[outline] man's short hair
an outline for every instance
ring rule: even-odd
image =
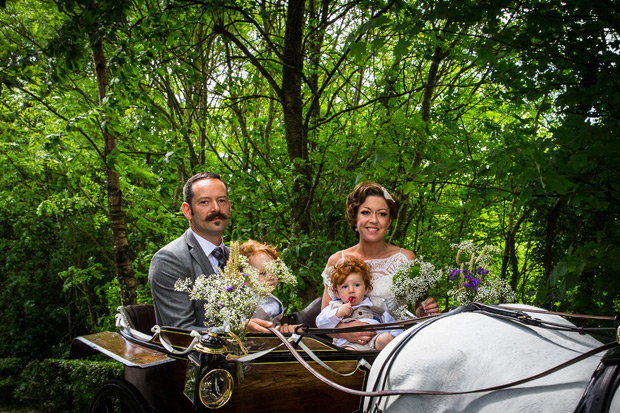
[[[228,191],[226,183],[222,180],[219,174],[210,172],[201,172],[189,178],[186,182],[184,186],[183,193],[183,201],[187,203],[191,206],[191,202],[193,198],[194,194],[193,189],[193,185],[196,181],[204,179],[217,179],[221,181],[225,186],[227,191]]]

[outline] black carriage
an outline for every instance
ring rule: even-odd
[[[91,404],[91,412],[202,412],[214,410],[225,412],[328,411],[351,412],[361,410],[362,397],[340,391],[317,378],[316,374],[350,389],[362,390],[366,382],[369,368],[377,353],[349,351],[333,345],[326,336],[310,334],[287,335],[288,341],[280,334],[248,334],[244,346],[250,353],[239,361],[235,361],[237,349],[229,338],[211,333],[202,335],[188,330],[155,326],[153,305],[143,305],[119,307],[116,332],[107,331],[75,338],[71,347],[71,358],[80,358],[100,353],[124,364],[124,378],[108,380],[100,386]],[[288,317],[295,324],[314,320],[316,309],[311,304],[308,309]]]
[[[619,316],[597,318],[614,320],[614,328],[582,328],[532,317],[524,312],[569,316],[564,313],[553,313],[533,308],[524,309],[492,306],[473,303],[437,317],[435,321],[451,315],[474,312],[508,321],[512,325],[520,324],[575,334],[594,333],[600,330],[614,330],[617,334],[616,340],[598,347],[543,372],[512,382],[481,389],[449,392],[427,390],[376,388],[379,377],[367,388],[368,372],[378,353],[351,351],[333,345],[324,333],[333,332],[314,328],[300,330],[287,338],[275,330],[271,334],[249,335],[244,343],[250,353],[237,360],[235,348],[227,338],[213,334],[201,335],[195,332],[174,328],[155,328],[155,334],[149,334],[155,322],[152,305],[121,307],[117,316],[118,332],[104,332],[75,338],[70,355],[75,358],[102,353],[124,364],[124,378],[111,380],[101,385],[92,402],[91,412],[204,412],[214,410],[227,412],[328,411],[356,412],[362,410],[362,396],[367,396],[373,406],[372,411],[382,411],[372,403],[372,397],[407,395],[462,395],[506,389],[544,377],[608,349],[590,380],[575,411],[582,412],[609,411],[620,380],[620,370],[618,344],[620,337]],[[407,329],[429,317],[396,323],[348,328],[339,331],[354,331],[397,327]],[[292,317],[290,324],[314,320],[319,302]],[[409,335],[411,339],[419,329],[435,324],[429,321]],[[399,349],[392,349],[390,356],[397,354]]]

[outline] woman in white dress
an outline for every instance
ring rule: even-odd
[[[331,300],[335,298],[329,284],[329,273],[334,266],[344,260],[344,256],[352,256],[366,261],[371,266],[373,289],[368,295],[378,296],[384,299],[389,312],[393,313],[396,309],[396,304],[390,290],[392,283],[393,276],[400,265],[404,262],[415,259],[415,253],[385,242],[384,238],[394,218],[397,214],[399,205],[397,199],[382,186],[374,182],[366,181],[358,184],[351,193],[347,196],[345,216],[350,226],[354,230],[359,241],[356,245],[333,254],[329,259],[322,275],[325,285],[321,307],[325,308]],[[371,340],[375,333],[370,331],[365,332],[345,333],[337,335],[351,342],[364,344]],[[429,297],[416,308],[416,316],[423,316],[439,312],[438,305],[434,299]],[[363,323],[353,321],[346,324],[347,327]]]

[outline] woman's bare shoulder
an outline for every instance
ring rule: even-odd
[[[416,255],[412,251],[402,248],[396,246],[392,246],[394,247],[394,253],[400,252],[401,253],[405,255],[408,260],[412,260],[416,258]]]
[[[344,257],[353,256],[357,256],[356,249],[355,247],[351,247],[346,249],[337,252],[330,256],[329,260],[328,258],[327,266],[334,266],[339,263],[337,262],[340,260]]]
[[[332,267],[336,265],[339,259],[342,257],[343,251],[338,251],[329,257],[327,264],[328,267]]]

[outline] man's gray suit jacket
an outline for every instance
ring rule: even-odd
[[[204,300],[190,300],[187,292],[175,291],[174,285],[177,280],[189,278],[194,282],[201,274],[212,275],[216,273],[213,269],[207,257],[190,229],[158,251],[152,258],[148,275],[155,311],[157,325],[164,326],[178,327],[205,331],[209,329],[205,325]],[[229,248],[225,247],[225,258],[228,260]]]

